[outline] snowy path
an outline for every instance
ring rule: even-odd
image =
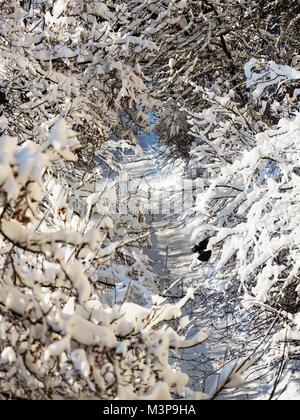
[[[184,289],[187,285],[195,287],[199,286],[199,265],[191,268],[194,256],[191,250],[193,244],[189,232],[184,228],[184,224],[177,220],[179,214],[163,214],[169,212],[169,208],[165,209],[156,207],[152,201],[152,216],[146,213],[147,221],[150,225],[152,232],[151,238],[152,248],[146,251],[153,263],[153,271],[156,275],[158,280],[158,286],[161,292],[177,281],[176,286],[166,295],[173,296],[175,300],[184,294]],[[182,184],[183,164],[178,162],[174,165],[169,164],[165,165],[161,158],[159,149],[153,137],[144,136],[139,139],[144,153],[144,157],[129,156],[124,168],[132,179],[141,184],[140,195],[145,197],[145,185],[151,188],[154,201],[158,200],[161,191],[171,186],[176,190],[180,191]],[[192,349],[187,349],[174,356],[170,363],[178,364],[183,371],[189,374],[191,381],[190,386],[201,392],[205,389],[199,387],[207,373],[213,369],[206,355],[205,343]],[[195,302],[187,306],[184,315],[189,315],[193,318],[193,311],[200,302]],[[193,322],[190,328],[189,336],[193,335],[197,330],[204,328]],[[205,372],[199,373],[199,363],[205,363]],[[197,313],[194,319],[197,319]],[[203,323],[205,327],[205,319]]]

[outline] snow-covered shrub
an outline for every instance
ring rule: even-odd
[[[224,279],[227,271],[229,276],[233,278],[232,265],[227,265],[233,258],[236,264],[234,272],[241,281],[241,290],[248,291],[247,298],[253,297],[253,302],[270,303],[278,308],[282,305],[287,309],[289,304],[289,296],[283,292],[292,283],[297,286],[298,267],[297,258],[297,191],[299,186],[298,171],[299,126],[300,116],[298,112],[295,117],[289,120],[285,119],[280,120],[277,130],[270,130],[256,135],[257,144],[252,150],[243,152],[241,159],[230,165],[223,166],[221,175],[217,179],[213,180],[199,203],[198,210],[204,213],[209,208],[214,216],[210,220],[214,237],[210,241],[210,246],[214,249],[216,257],[220,249],[217,268],[219,275]],[[275,289],[279,292],[274,295]],[[293,309],[297,312],[297,306]]]
[[[270,315],[269,322],[277,318],[279,326],[288,322],[294,332],[288,335],[290,340],[297,340],[298,334],[297,329],[300,306],[299,279],[299,225],[298,221],[299,209],[299,166],[300,116],[296,87],[290,97],[289,86],[297,86],[300,79],[300,72],[288,66],[277,65],[273,62],[267,63],[252,59],[245,67],[249,92],[249,103],[253,102],[257,108],[257,115],[262,116],[267,106],[272,110],[276,110],[281,117],[276,125],[266,129],[258,130],[266,124],[262,119],[258,122],[245,111],[247,118],[230,97],[216,97],[215,93],[211,93],[212,106],[200,114],[191,114],[190,121],[192,126],[191,133],[196,137],[192,153],[194,165],[206,170],[207,177],[197,199],[196,207],[190,210],[190,223],[196,228],[192,231],[195,239],[210,236],[209,247],[212,251],[214,282],[216,288],[228,295],[228,299],[238,299],[246,310],[255,307]],[[282,101],[277,102],[279,95]]]

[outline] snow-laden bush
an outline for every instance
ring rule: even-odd
[[[245,69],[249,91],[249,102],[256,106],[256,114],[260,119],[237,107],[232,97],[219,97],[213,92],[209,93],[212,106],[200,114],[190,114],[191,132],[195,137],[191,163],[206,176],[203,188],[199,190],[196,206],[189,213],[189,222],[193,229],[193,239],[200,239],[209,236],[209,248],[212,252],[214,287],[228,296],[228,300],[237,298],[246,310],[256,307],[269,314],[269,322],[277,319],[278,325],[289,326],[288,339],[296,345],[299,338],[299,322],[300,300],[299,277],[299,174],[300,114],[297,88],[300,78],[300,72],[288,66],[283,66],[252,59],[246,64]],[[280,121],[271,128],[260,130],[263,120],[262,116],[267,108]],[[275,341],[284,341],[283,335],[279,333],[273,337]],[[297,351],[291,344],[290,352]]]

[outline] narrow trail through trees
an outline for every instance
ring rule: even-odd
[[[201,293],[201,276],[210,276],[211,263],[208,270],[204,265],[199,271],[199,262],[197,263],[191,248],[193,244],[189,232],[185,227],[185,221],[180,219],[181,214],[172,209],[171,200],[181,200],[182,179],[184,163],[180,161],[175,162],[165,162],[161,156],[161,149],[152,137],[143,136],[140,143],[144,153],[144,157],[129,156],[124,168],[132,182],[141,183],[135,199],[143,202],[146,219],[151,229],[151,247],[145,251],[153,263],[153,271],[156,276],[158,292],[173,302],[183,297],[185,291],[190,287],[199,290],[199,296],[196,296],[196,300],[185,308],[185,315],[194,320],[189,327],[188,338],[194,335],[201,328],[206,328],[206,319],[202,317],[205,312],[205,308]],[[217,356],[215,355],[208,356],[205,342],[192,348],[184,349],[171,357],[171,363],[189,375],[191,383],[189,384],[194,390],[207,392],[211,388],[213,377],[209,378],[214,369],[209,358]],[[220,355],[225,350],[219,345]],[[170,190],[175,193],[167,195]],[[151,190],[151,200],[148,194]],[[148,200],[142,200],[146,196]],[[167,194],[163,194],[167,190]]]

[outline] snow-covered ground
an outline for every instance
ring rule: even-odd
[[[151,239],[152,248],[146,251],[153,262],[153,270],[157,278],[157,286],[160,292],[167,290],[166,294],[173,302],[181,296],[187,286],[197,288],[196,300],[184,310],[192,321],[188,333],[189,337],[201,328],[210,338],[204,343],[192,348],[183,350],[172,356],[171,363],[190,375],[190,388],[210,394],[220,399],[267,399],[271,398],[286,399],[300,399],[300,379],[298,360],[287,361],[284,365],[280,363],[269,369],[265,367],[268,361],[262,351],[261,338],[251,338],[251,347],[257,350],[249,352],[249,346],[251,331],[247,331],[248,314],[242,311],[235,312],[236,302],[226,302],[226,297],[214,280],[214,265],[210,262],[202,264],[197,261],[191,250],[195,240],[193,233],[195,227],[182,217],[180,210],[181,191],[184,186],[183,175],[184,165],[181,161],[165,162],[163,150],[158,144],[156,136],[142,135],[138,138],[144,153],[139,156],[129,155],[124,167],[131,179],[139,185],[136,198],[143,201],[145,215],[152,231]],[[237,376],[231,386],[218,393],[218,386],[230,368],[237,363],[241,363],[246,359],[251,366],[242,375],[243,379]],[[261,355],[257,363],[251,362]],[[281,383],[275,388],[276,380]],[[149,191],[151,191],[151,199],[149,200]],[[236,387],[241,384],[244,379],[243,386]]]

